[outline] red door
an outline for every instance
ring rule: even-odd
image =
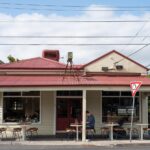
[[[79,119],[77,120],[81,121],[82,113],[82,100],[80,99],[73,99],[57,98],[57,125],[56,127],[57,131],[64,130],[66,130],[66,128],[69,128],[71,123],[75,122],[75,119]]]

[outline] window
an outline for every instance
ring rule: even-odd
[[[39,122],[40,120],[40,92],[38,91],[32,91],[28,92],[4,92],[3,95],[3,122],[19,122],[24,121]]]
[[[133,98],[132,100],[131,92],[127,91],[117,92],[119,91],[104,91],[106,92],[102,92],[102,121],[105,122],[118,122],[119,119],[124,118],[125,118],[126,122],[129,122],[130,120]],[[135,122],[139,120],[139,93],[137,93],[135,99],[134,119]]]
[[[82,96],[82,91],[57,91],[57,96]]]

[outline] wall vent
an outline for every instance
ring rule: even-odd
[[[116,65],[116,69],[119,70],[123,70],[123,65]]]
[[[109,70],[108,67],[102,67],[102,70],[105,71],[105,72]]]

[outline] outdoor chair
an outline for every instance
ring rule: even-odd
[[[5,127],[1,128],[0,127],[0,132],[1,138],[3,138],[5,134],[5,138],[7,138],[7,133],[6,132],[7,128],[3,128]]]
[[[145,135],[150,136],[150,128],[143,128],[143,134],[147,134]]]
[[[20,140],[22,135],[21,131],[22,133],[22,128],[13,128],[13,138],[15,138],[19,139],[20,142]]]
[[[73,128],[66,128],[67,138],[68,139],[70,139],[75,138],[76,132],[77,131]]]
[[[34,137],[32,136],[37,135],[38,135],[38,128],[36,127],[32,127],[26,130],[27,137],[28,136]]]
[[[107,127],[102,127],[101,130],[101,134],[105,136],[108,136],[110,131],[111,130]]]
[[[125,138],[127,134],[126,133],[125,129],[121,127],[115,127],[113,130],[114,134],[114,138],[118,139],[119,138]]]
[[[89,139],[93,139],[96,132],[96,130],[94,129],[86,129],[87,138]]]

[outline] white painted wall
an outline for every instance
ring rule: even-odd
[[[147,70],[133,62],[127,59],[124,59],[122,58],[125,58],[120,55],[114,52],[110,54],[95,62],[94,62],[91,64],[85,67],[85,71],[92,72],[103,72],[102,69],[102,67],[107,67],[111,69],[115,68],[114,64],[115,62],[120,60],[123,59],[123,60],[123,61],[120,62],[119,65],[123,65],[124,69],[123,67],[123,70],[109,70],[109,72],[131,72],[138,73],[147,74]]]

